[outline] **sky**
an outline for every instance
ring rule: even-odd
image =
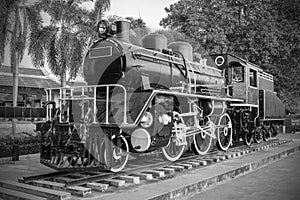
[[[168,7],[172,4],[179,1],[180,0],[110,0],[111,4],[111,7],[109,11],[105,12],[105,16],[112,15],[117,15],[123,17],[123,18],[128,17],[139,18],[139,17],[143,19],[147,26],[153,29],[160,29],[164,28],[160,26],[159,23],[161,19],[167,16],[167,14],[163,8]],[[86,4],[92,6],[92,3],[88,4]]]
[[[169,6],[179,1],[180,0],[110,0],[111,3],[111,7],[109,11],[105,12],[105,16],[112,15],[117,15],[123,17],[123,18],[128,17],[138,18],[141,17],[148,27],[152,29],[164,29],[159,24],[162,18],[166,17],[167,13],[165,12],[164,8]],[[29,56],[28,56],[26,51],[22,62],[19,67],[32,67],[31,61]],[[93,8],[93,2],[85,3],[84,7],[89,8]],[[6,58],[4,62],[5,65],[9,65],[9,57],[5,56]],[[46,22],[48,20],[47,17],[43,16],[43,18]],[[8,53],[7,49],[5,53]]]

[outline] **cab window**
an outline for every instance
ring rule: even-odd
[[[250,77],[249,76],[250,82],[250,86],[255,87],[257,87],[257,71],[253,69],[250,69],[249,75]]]
[[[244,82],[244,67],[242,66],[235,66],[237,67],[233,67],[233,76],[232,78],[233,82],[239,83],[240,82]]]

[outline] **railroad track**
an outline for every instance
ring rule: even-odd
[[[203,156],[196,155],[188,151],[178,161],[171,163],[165,161],[155,154],[149,156],[140,157],[137,159],[131,159],[128,163],[124,171],[117,173],[92,171],[76,172],[57,172],[25,177],[19,179],[18,182],[6,181],[0,182],[0,191],[4,190],[9,195],[17,195],[19,192],[22,197],[21,199],[26,199],[24,194],[31,195],[27,199],[37,199],[35,197],[42,197],[45,199],[71,199],[71,195],[82,197],[87,197],[91,195],[94,190],[99,192],[112,192],[121,188],[123,189],[127,187],[161,179],[170,178],[177,174],[188,170],[192,170],[201,167],[206,167],[225,160],[238,157],[278,145],[290,142],[292,140],[284,140],[274,139],[267,142],[257,144],[253,144],[250,146],[236,145],[225,152],[221,151],[215,150]],[[13,194],[9,194],[9,190],[17,190],[18,192]]]

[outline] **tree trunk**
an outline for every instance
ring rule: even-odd
[[[61,72],[61,87],[66,87],[66,70],[64,66]]]
[[[14,67],[13,72],[13,107],[17,107],[18,88],[19,72],[19,62],[17,61],[17,57],[18,55],[16,52],[15,59],[15,66],[11,66]],[[19,145],[16,141],[16,126],[17,120],[18,119],[14,118],[12,120],[12,137],[14,142],[13,143],[12,156],[12,160],[14,161],[18,161],[19,159]]]

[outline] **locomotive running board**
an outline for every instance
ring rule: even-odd
[[[197,94],[185,93],[173,91],[158,90],[154,90],[152,91],[156,94],[165,94],[178,96],[182,96],[196,98],[206,99],[213,100],[225,101],[236,102],[242,102],[244,101],[240,99],[236,99],[223,97],[209,96]]]

